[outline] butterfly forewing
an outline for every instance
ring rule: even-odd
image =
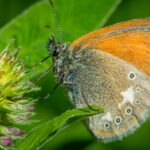
[[[143,123],[150,113],[150,78],[149,80],[150,72],[150,19],[139,19],[113,25],[86,35],[80,38],[76,41],[70,46],[69,50],[74,59],[73,59],[71,67],[75,73],[72,79],[72,83],[68,89],[70,97],[75,107],[80,108],[88,105],[100,105],[104,107],[104,113],[99,114],[88,118],[86,121],[88,127],[95,137],[104,141],[105,142],[121,139],[125,136],[131,133]]]
[[[80,38],[71,45],[71,49],[76,53],[80,52],[83,49],[88,46],[89,47],[104,51],[105,52],[112,54],[112,55],[127,61],[129,63],[141,70],[145,73],[150,76],[150,19],[148,18],[146,19],[138,19],[116,24],[99,30],[86,35]]]

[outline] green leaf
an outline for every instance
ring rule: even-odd
[[[44,0],[37,3],[33,5],[29,8],[2,28],[0,30],[0,51],[14,36],[17,40],[17,45],[21,47],[22,51],[20,57],[24,60],[26,60],[26,64],[31,66],[37,63],[46,56],[48,55],[47,49],[45,47],[47,43],[49,36],[54,35],[57,39],[55,20],[54,22],[54,17],[52,13],[51,8],[48,2],[48,0]],[[62,27],[62,32],[63,42],[69,41],[71,42],[79,37],[104,25],[107,21],[113,12],[114,12],[121,0],[101,0],[97,1],[89,0],[79,0],[81,1],[73,0],[56,0],[55,4],[60,22]],[[51,104],[54,102],[41,102],[43,106],[39,105],[39,106],[39,118],[46,118],[45,115],[51,116],[52,112],[58,114],[64,109],[64,97],[61,97],[61,92],[52,99],[55,101],[55,105]],[[41,126],[44,130],[40,130],[34,134],[34,139],[38,138],[37,142],[41,143],[51,133],[47,132],[52,130],[52,128],[47,122],[43,124],[44,128]],[[21,149],[25,148],[25,149],[31,146],[35,146],[37,144],[36,142],[32,144],[27,140],[24,144],[20,144],[19,148]],[[53,83],[51,75],[46,82],[46,87],[43,82],[43,91],[46,91],[47,87]],[[51,65],[51,60],[50,60],[40,66],[38,71],[42,72],[41,71]],[[58,124],[62,122],[58,122],[57,126],[55,126],[55,131],[53,127],[53,134],[64,124]],[[68,120],[73,116],[73,112],[69,113]],[[46,24],[50,26],[50,29],[45,28]],[[41,112],[45,112],[48,111],[42,116],[40,116]],[[42,138],[39,133],[39,132],[43,133]],[[38,72],[34,72],[33,75],[34,75]],[[33,138],[32,133],[30,138]],[[58,99],[60,101],[57,103]],[[64,96],[64,92],[62,95]],[[65,119],[64,122],[61,123],[65,123]],[[28,136],[30,137],[30,133]]]
[[[36,147],[40,145],[40,148],[46,143],[50,140],[61,130],[66,127],[67,127],[74,122],[90,116],[93,115],[97,114],[101,112],[102,112],[102,108],[99,106],[92,106],[93,109],[91,109],[87,107],[80,109],[75,109],[69,110],[65,112],[59,116],[55,118],[44,123],[37,127],[28,134],[23,141],[20,142],[15,146],[17,150],[26,150],[27,147],[28,149],[29,150],[36,149]]]
[[[15,37],[17,40],[17,44],[22,47],[22,57],[28,56],[28,62],[26,63],[33,64],[40,61],[43,57],[47,56],[48,53],[45,47],[47,43],[49,36],[56,33],[56,27],[54,19],[54,15],[52,13],[50,5],[47,0],[39,2],[32,6],[17,17],[15,18],[9,23],[0,30],[0,49],[2,49],[11,38]],[[69,1],[71,0],[56,0],[55,4],[62,28],[63,41],[72,41],[84,34],[85,34],[92,30],[102,26],[106,23],[110,16],[117,7],[121,0],[107,0],[103,1],[101,0],[96,2],[96,3],[92,0],[81,0],[79,1],[75,0]],[[46,24],[50,26],[50,29],[45,28]]]
[[[54,33],[55,29],[54,16],[51,10],[50,3],[49,5],[48,0],[44,0],[34,4],[17,17],[11,21],[2,28],[0,30],[0,50],[2,50],[10,40],[11,38],[15,37],[17,40],[17,45],[21,47],[21,51],[20,55],[21,59],[25,61],[26,65],[31,66],[38,63],[45,57],[48,55],[47,49],[45,47],[47,43],[49,37]],[[90,0],[79,0],[81,1],[73,0],[55,0],[55,4],[59,19],[62,27],[62,31],[63,41],[69,41],[71,42],[82,35],[87,33],[98,27],[103,25],[109,18],[113,12],[117,7],[121,0],[100,0],[96,1]],[[63,89],[62,91],[56,90],[56,96],[52,98],[55,103],[54,105],[51,101],[40,104],[39,111],[44,112],[39,114],[39,118],[48,118],[48,114],[58,114],[66,109],[65,100],[66,99]],[[41,95],[46,95],[52,88],[55,83],[54,82],[52,74],[50,74],[47,79],[42,80],[42,91]],[[37,71],[35,70],[32,75],[37,75],[37,73],[41,72],[47,68],[51,64],[51,60],[49,59],[37,68]],[[46,24],[50,26],[50,29],[45,28]],[[61,98],[58,105],[56,102]],[[57,91],[59,92],[57,95]],[[42,111],[43,109],[46,111]]]

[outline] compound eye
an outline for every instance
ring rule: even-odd
[[[56,55],[57,57],[59,52],[58,51],[58,47],[55,45],[53,48],[52,56],[56,57]]]
[[[64,50],[66,48],[66,44],[63,44],[62,47]]]

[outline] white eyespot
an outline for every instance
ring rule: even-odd
[[[118,115],[115,119],[115,123],[116,125],[120,125],[122,122],[122,118],[119,116]]]
[[[140,100],[137,99],[137,101],[136,99],[134,103],[137,105],[141,104],[140,103]]]
[[[141,89],[140,87],[136,87],[135,90],[136,93],[138,93],[142,90]]]
[[[107,121],[105,121],[104,124],[104,129],[108,129],[106,130],[110,129],[111,125],[111,123]]]
[[[137,75],[133,72],[129,72],[128,75],[128,79],[133,80],[135,80],[136,76]]]
[[[125,109],[125,112],[127,115],[131,115],[132,113],[132,108],[128,107]]]

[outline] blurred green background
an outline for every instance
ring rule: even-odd
[[[67,149],[76,150],[118,150],[149,149],[150,145],[149,138],[150,140],[150,121],[148,121],[132,135],[120,141],[108,144],[99,143],[93,139],[93,138],[84,126],[82,122],[73,124],[72,126],[66,129],[46,145],[42,150],[63,150]],[[45,28],[46,24],[54,26],[53,20],[52,22],[45,22],[38,31],[34,34],[34,24],[30,24],[31,18],[29,17],[28,25],[24,25],[26,28],[26,30],[30,30],[30,36],[20,30],[18,37],[26,34],[26,39],[21,39],[17,40],[22,44],[23,49],[27,48],[27,45],[30,44],[31,40],[26,40],[30,37],[31,39],[33,32],[34,36],[34,39],[41,39],[41,43],[40,43],[37,48],[36,43],[32,45],[29,52],[23,52],[23,54],[27,54],[27,58],[30,65],[38,62],[47,55],[46,46],[47,40],[50,35],[50,30]],[[115,11],[108,20],[105,25],[109,25],[118,22],[135,18],[141,18],[150,16],[150,0],[122,0],[122,1]],[[49,99],[45,100],[40,100],[38,104],[37,111],[37,118],[43,122],[60,114],[66,110],[72,108],[68,100],[66,93],[61,86]],[[41,0],[0,0],[0,27],[2,28],[12,19],[26,10],[33,4]],[[64,36],[64,41],[70,40],[70,41],[74,40],[79,36],[87,32],[86,30],[82,32],[76,28],[69,28],[69,25],[73,23],[74,19],[71,23],[71,18],[69,21],[65,18],[60,18],[61,23],[62,29]],[[47,75],[39,83],[43,90],[39,93],[40,97],[45,96],[52,88],[56,83],[51,72]],[[87,19],[82,18],[79,22],[77,18],[77,28],[78,24],[82,24],[84,30],[85,25],[89,31],[96,28],[96,24],[94,25],[98,18],[88,18],[93,20],[93,24],[89,25]],[[56,5],[58,10],[58,16],[61,17],[60,13],[60,10],[62,14],[65,13],[66,6],[68,3],[72,3],[72,0],[69,1],[65,0],[58,0],[62,2],[60,2]],[[41,20],[44,18],[51,18],[53,17],[49,6],[47,5],[49,8],[47,15],[42,15],[42,11],[36,13],[41,14]],[[50,60],[48,60],[39,70],[43,70],[45,68],[50,64]],[[96,6],[98,1],[92,1],[92,5]],[[80,13],[82,16],[82,11],[75,17],[80,19]],[[87,15],[88,16],[92,8],[88,8]],[[30,58],[30,55],[35,55],[36,59]],[[0,33],[0,42],[4,37]],[[71,35],[74,29],[76,34]],[[29,129],[34,127],[36,125],[31,125]],[[107,0],[98,0],[105,2],[107,3]],[[40,51],[43,51],[42,55],[40,55]],[[79,2],[78,7],[81,7]],[[88,2],[88,0],[81,1]],[[47,9],[46,7],[42,9]],[[102,7],[98,9],[103,9]],[[67,29],[65,28],[63,27],[68,27]],[[40,32],[39,36],[38,32]]]

